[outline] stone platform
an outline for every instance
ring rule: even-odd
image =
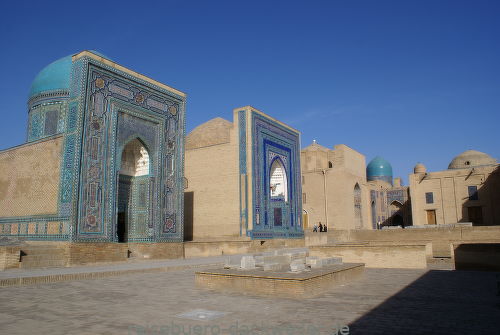
[[[309,298],[318,296],[335,287],[359,278],[364,273],[364,264],[358,263],[346,263],[340,264],[330,265],[308,271],[304,271],[299,273],[285,272],[276,272],[259,270],[215,269],[195,272],[195,280],[198,287],[212,290],[269,296],[274,296],[292,298]]]

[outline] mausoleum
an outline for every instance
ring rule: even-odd
[[[186,138],[185,164],[186,188],[185,192],[186,206],[185,215],[186,237],[193,240],[216,238],[286,239],[303,237],[300,168],[300,132],[252,107],[248,106],[233,110],[233,122],[218,118],[213,119],[195,128]]]
[[[183,242],[183,162],[185,94],[173,88],[133,71],[94,51],[85,51],[59,59],[47,66],[34,78],[28,98],[28,127],[26,143],[0,152],[0,235],[14,236],[29,240],[75,242],[102,242],[106,243],[123,242],[142,244],[153,242]]]

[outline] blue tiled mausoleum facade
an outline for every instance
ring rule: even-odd
[[[55,214],[18,217],[0,217],[1,235],[14,235],[37,240],[64,240],[84,242],[116,242],[120,241],[118,224],[121,212],[126,223],[124,240],[131,242],[182,242],[183,235],[183,154],[185,123],[185,94],[121,66],[95,52],[86,51],[66,57],[49,65],[35,78],[28,103],[29,115],[27,142],[34,143],[54,137],[62,137],[62,146],[57,210]],[[148,159],[144,173],[139,176],[125,176],[121,174],[124,149],[133,141],[139,144]],[[50,222],[59,223],[59,232],[55,233],[47,228]]]
[[[235,111],[238,115],[239,129],[239,153],[240,179],[240,229],[253,239],[292,238],[303,238],[301,191],[300,154],[300,132],[250,107],[245,107]]]

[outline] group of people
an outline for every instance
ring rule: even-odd
[[[314,224],[313,228],[313,232],[327,232],[327,227],[326,225],[322,225],[321,221],[319,224],[319,226],[316,224]]]

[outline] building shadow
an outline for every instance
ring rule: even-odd
[[[411,204],[411,200],[407,200],[402,204],[396,200],[392,202],[389,207],[391,211],[391,215],[381,223],[381,227],[395,227],[399,226],[403,228],[407,227],[412,225],[412,217]]]
[[[481,187],[469,186],[468,191],[468,196],[462,206],[462,218],[459,222],[472,222],[474,226],[495,225],[500,225],[500,206],[496,205],[500,202],[500,165],[495,170],[486,177]],[[474,176],[475,176],[475,170],[471,169],[469,174],[466,178],[466,180]]]
[[[184,241],[192,241],[193,239],[193,219],[194,197],[194,192],[184,192]]]
[[[350,324],[349,329],[349,334],[402,334],[406,335],[415,334],[498,334],[500,327],[500,272],[450,271],[430,270],[397,293]]]
[[[460,270],[494,271],[500,271],[500,243],[467,243],[458,245],[454,250],[454,257],[455,269]]]

